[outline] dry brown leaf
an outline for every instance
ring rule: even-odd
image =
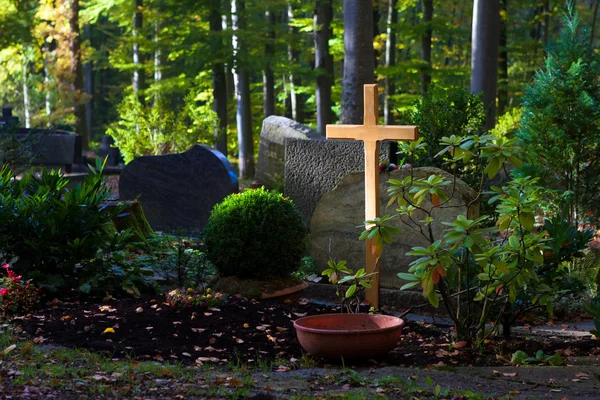
[[[285,366],[281,365],[274,371],[277,372],[289,372],[291,369],[292,368]]]

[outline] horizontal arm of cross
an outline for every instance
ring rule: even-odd
[[[417,140],[418,136],[418,130],[416,126],[383,126],[347,125],[327,125],[326,130],[326,135],[327,139],[339,139],[356,140],[369,141],[373,142],[387,140],[412,141]]]

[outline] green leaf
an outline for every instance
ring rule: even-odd
[[[418,285],[419,283],[419,281],[414,281],[416,282],[410,282],[404,285],[399,289],[401,290],[406,290]]]
[[[437,293],[434,291],[432,291],[427,297],[430,303],[434,308],[438,308],[439,306],[439,299]]]
[[[502,164],[498,158],[493,158],[487,166],[484,171],[488,176],[489,179],[492,179],[497,173],[500,169],[502,165]]]
[[[527,230],[531,232],[532,232],[534,228],[535,218],[533,213],[529,212],[521,212],[519,215],[519,220],[522,226]]]
[[[513,355],[511,359],[511,363],[520,365],[525,364],[528,357],[528,355],[523,351],[521,350],[517,350]]]
[[[80,291],[84,293],[89,294],[91,291],[91,285],[87,283],[82,285],[79,288]]]
[[[352,297],[355,293],[357,289],[357,285],[356,284],[352,284],[347,290],[345,294],[345,297],[348,298]]]
[[[409,281],[417,281],[417,283],[420,279],[416,275],[407,273],[398,273],[397,276],[401,279]]]
[[[520,247],[520,243],[518,238],[516,236],[512,235],[511,235],[508,240],[509,244],[512,248],[517,249]]]

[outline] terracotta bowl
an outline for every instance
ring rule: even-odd
[[[330,359],[367,359],[384,355],[397,346],[404,323],[403,319],[394,316],[363,314],[341,314],[327,314],[304,317],[296,320],[294,324],[299,342],[305,351],[314,356]]]

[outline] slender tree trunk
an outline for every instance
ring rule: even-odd
[[[293,72],[289,77],[292,118],[296,121],[302,123],[304,122],[304,100],[302,95],[297,92],[296,88],[301,86],[301,80],[299,75]],[[288,59],[291,63],[293,65],[297,66],[300,61],[300,53],[295,42],[288,45]],[[294,12],[291,3],[288,2],[288,21],[294,18]],[[290,37],[297,37],[297,28],[289,26]]]
[[[27,128],[31,128],[30,105],[30,100],[28,84],[28,76],[29,62],[26,55],[23,55],[22,60],[22,70],[23,80],[22,84],[23,100],[24,111],[25,127]],[[24,53],[27,53],[26,49]]]
[[[380,33],[379,27],[379,23],[381,16],[381,12],[382,0],[373,0],[373,41],[375,42]],[[376,69],[378,65],[379,55],[379,51],[374,47],[374,65]]]
[[[233,66],[234,62],[232,57],[233,53],[231,49],[233,48],[232,40],[228,38],[225,45],[229,52],[227,60],[227,64],[225,66],[226,85],[227,95],[227,99],[228,103],[235,99],[235,87],[233,77]],[[225,14],[222,18],[222,27],[223,31],[227,31],[232,25],[232,21],[231,10],[228,6]]]
[[[94,88],[93,63],[90,59],[83,66],[85,92],[86,96],[85,103],[85,119],[87,131],[89,135],[90,141],[94,139],[93,130],[93,110]],[[84,30],[85,40],[91,42],[91,26],[88,24],[84,24]]]
[[[70,0],[69,4],[70,8],[69,25],[70,23],[70,40],[71,60],[72,82],[71,88],[74,98],[74,104],[75,126],[76,133],[80,134],[82,138],[82,149],[88,150],[89,138],[86,123],[86,109],[84,97],[84,87],[83,72],[81,54],[81,40],[79,26],[79,0]]]
[[[426,28],[422,36],[422,60],[424,63],[422,74],[422,94],[426,93],[431,82],[431,69],[432,71],[431,63],[432,41],[432,29],[433,7],[433,0],[423,0],[423,20]]]
[[[265,118],[276,113],[275,112],[274,74],[271,65],[274,59],[275,51],[275,34],[276,16],[274,12],[268,9],[265,14],[267,26],[267,35],[265,47],[265,57],[266,61],[263,76],[263,110]]]
[[[389,0],[388,6],[387,27],[387,32],[385,65],[388,69],[395,65],[396,51],[396,34],[394,25],[398,22],[397,0]],[[392,104],[391,99],[395,94],[395,84],[393,79],[391,79],[388,72],[385,79],[384,118],[384,125],[394,125],[394,116],[392,110]]]
[[[233,71],[237,105],[236,119],[237,123],[239,160],[239,176],[243,179],[250,179],[254,174],[253,139],[251,125],[249,75],[243,60],[245,56],[246,46],[238,31],[245,29],[245,5],[243,0],[232,0],[231,4],[232,16],[234,60],[234,71]]]
[[[216,149],[227,156],[227,125],[228,121],[227,104],[228,103],[225,64],[221,61],[215,61],[212,66],[213,102],[213,108],[219,119],[219,125],[215,131],[215,145]],[[211,42],[212,48],[211,53],[215,60],[223,60],[219,55],[223,55],[222,51],[224,42],[220,35],[222,31],[221,4],[221,0],[211,0],[210,27],[213,38]]]
[[[48,63],[49,63],[50,51],[49,47],[46,42],[43,47],[43,64],[44,80],[45,102],[45,111],[48,118],[46,125],[49,129],[52,126],[51,122],[50,117],[52,113],[51,102],[52,97],[51,94],[51,90],[50,73]]]
[[[154,75],[153,73],[155,87],[154,90],[154,106],[159,108],[160,104],[161,91],[162,71],[162,56],[160,40],[160,31],[161,27],[159,18],[158,17],[154,24],[154,36],[153,40],[154,44],[154,58],[153,62],[154,66]]]
[[[499,55],[498,88],[498,115],[503,115],[508,104],[508,73],[507,42],[507,4],[508,0],[501,0],[501,9],[502,11],[500,19]]]
[[[333,119],[331,107],[332,106],[331,91],[333,79],[333,59],[329,50],[329,40],[333,37],[331,23],[333,16],[332,0],[317,0],[313,17],[314,33],[315,55],[315,67],[317,74],[316,91],[317,131],[324,136],[326,131],[326,125],[332,123]]]
[[[134,40],[133,43],[133,62],[134,66],[132,84],[133,92],[138,94],[139,100],[144,103],[143,91],[145,90],[145,74],[143,68],[143,59],[141,51],[140,38],[142,36],[143,22],[143,0],[133,0],[133,5],[134,9],[133,16],[133,22],[132,35]]]
[[[500,0],[474,0],[472,39],[471,68],[471,92],[476,94],[483,93],[482,98],[488,113],[484,129],[488,130],[493,128],[495,124],[495,106],[498,75],[498,55],[500,24]]]
[[[364,103],[363,94],[363,85],[374,82],[373,31],[373,19],[372,1],[343,0],[344,26],[344,44],[345,56],[343,70],[343,81],[340,122],[344,124],[362,124]]]
[[[595,26],[596,26],[598,10],[600,5],[600,0],[596,0],[593,13],[593,18],[591,27],[590,38],[590,49],[593,50],[594,48],[594,44]]]
[[[548,45],[550,26],[550,1],[548,0],[544,0],[544,24],[543,39],[543,43],[545,49]]]

